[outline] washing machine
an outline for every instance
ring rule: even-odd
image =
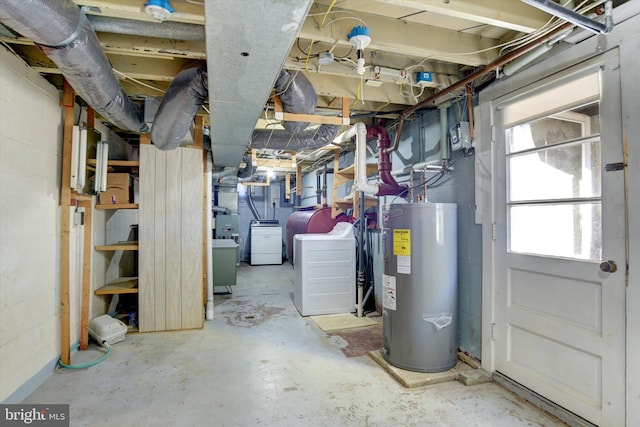
[[[347,313],[355,311],[356,297],[356,257],[354,228],[352,224],[347,222],[339,222],[329,233],[298,234],[294,236],[294,256],[296,261],[294,265],[294,304],[302,316]]]

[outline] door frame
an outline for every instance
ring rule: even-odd
[[[496,155],[493,145],[495,138],[494,132],[493,101],[508,94],[560,73],[574,65],[601,55],[607,51],[618,48],[620,53],[620,67],[623,139],[629,142],[627,148],[627,174],[626,195],[640,194],[640,137],[632,137],[640,134],[640,123],[636,112],[640,110],[640,85],[637,77],[640,73],[640,65],[636,59],[640,47],[640,2],[629,2],[613,10],[616,25],[612,33],[606,36],[593,36],[481,92],[477,109],[478,121],[482,121],[476,142],[476,193],[477,217],[482,223],[482,251],[483,255],[482,282],[482,368],[492,374],[495,370],[496,350],[492,336],[495,332],[495,264],[496,256],[494,249],[495,221],[493,184],[497,162]],[[626,334],[626,420],[640,419],[640,381],[634,380],[640,377],[640,365],[631,363],[640,351],[640,264],[630,263],[627,277],[626,300],[627,329]],[[640,197],[626,197],[628,214],[627,224],[628,260],[640,260]]]

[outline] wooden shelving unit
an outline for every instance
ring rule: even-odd
[[[137,209],[139,208],[139,204],[135,203],[129,203],[125,204],[98,204],[94,207],[99,210],[108,210],[129,209]]]
[[[115,251],[120,250],[127,251],[138,250],[139,246],[137,241],[126,241],[124,242],[120,242],[112,244],[102,245],[95,246],[95,250],[102,251]]]
[[[135,168],[139,167],[139,161],[135,160],[108,160],[107,165],[112,167],[131,168]],[[96,165],[96,159],[88,159],[86,164],[94,166]]]
[[[104,295],[127,294],[138,294],[138,277],[123,277],[105,285],[94,291],[95,295]]]
[[[360,193],[356,192],[353,197],[342,199],[337,199],[337,193],[338,187],[350,181],[353,181],[355,177],[355,165],[351,165],[343,169],[339,169],[339,153],[337,150],[334,155],[334,171],[332,206],[332,218],[349,209],[353,209],[353,216],[359,217],[360,197]],[[379,200],[375,197],[365,197],[365,210],[371,207],[377,206]],[[366,173],[368,177],[378,172],[378,165],[374,163],[368,163],[366,167]]]

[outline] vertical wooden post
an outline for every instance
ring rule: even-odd
[[[74,94],[73,90],[66,80],[64,82],[62,104],[64,112],[61,189],[59,204],[61,208],[60,272],[60,311],[61,361],[65,364],[70,364],[70,234],[71,190],[70,186],[71,164],[71,149],[74,119]]]
[[[86,122],[89,127],[94,128],[95,128],[95,113],[94,109],[89,106],[87,106],[87,118]]]
[[[302,175],[301,164],[296,165],[296,193],[297,197],[301,197],[302,195]]]
[[[86,350],[88,346],[88,330],[90,302],[91,284],[91,269],[92,239],[92,226],[93,200],[86,200],[79,202],[79,207],[83,207],[85,210],[84,220],[83,253],[82,285],[81,314],[80,343],[80,350]]]

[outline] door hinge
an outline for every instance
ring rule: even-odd
[[[496,241],[496,223],[492,223],[492,240],[495,241]]]
[[[491,328],[491,340],[494,341],[496,340],[496,324],[494,323],[492,323]]]
[[[606,172],[617,171],[622,170],[627,166],[626,164],[622,162],[617,162],[619,163],[612,163],[606,164],[605,169]]]

